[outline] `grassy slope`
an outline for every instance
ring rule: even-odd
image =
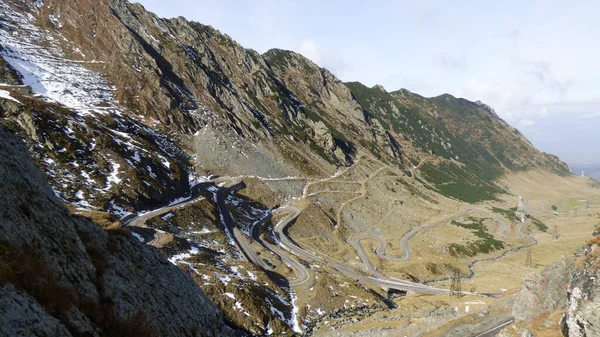
[[[377,119],[386,127],[391,127],[397,133],[410,140],[417,149],[434,154],[443,161],[436,163],[427,162],[421,166],[421,173],[441,194],[471,203],[494,199],[494,195],[504,191],[494,182],[508,171],[522,170],[540,166],[558,174],[568,174],[568,168],[555,157],[538,152],[519,132],[500,119],[485,106],[462,99],[458,99],[446,94],[432,98],[427,98],[402,90],[390,93],[374,88],[369,88],[357,82],[346,83],[356,99],[368,112],[372,117]]]

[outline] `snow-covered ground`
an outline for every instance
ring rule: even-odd
[[[103,76],[84,67],[82,63],[99,63],[93,60],[77,60],[65,58],[62,45],[75,51],[77,47],[62,36],[40,28],[34,24],[35,18],[30,14],[22,14],[15,11],[4,2],[0,2],[0,15],[3,19],[0,31],[0,43],[3,47],[0,54],[10,65],[22,75],[23,83],[31,88],[34,93],[50,100],[84,113],[89,113],[96,108],[102,108],[97,111],[101,113],[107,108],[117,109],[113,95],[114,88]],[[58,18],[54,17],[55,26],[59,23]],[[40,45],[47,46],[40,49]]]

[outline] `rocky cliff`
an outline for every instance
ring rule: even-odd
[[[543,336],[588,337],[600,335],[600,315],[600,285],[598,281],[600,266],[600,236],[596,235],[585,248],[576,254],[547,267],[539,273],[531,273],[525,278],[521,289],[514,298],[512,314],[516,323],[504,329],[500,335],[504,337],[519,336]]]
[[[6,20],[0,23],[0,43],[6,89],[28,95],[16,86],[24,84],[46,100],[24,97],[24,106],[3,107],[13,127],[23,135],[61,197],[73,203],[84,201],[92,207],[111,210],[147,208],[174,198],[189,189],[189,175],[195,169],[205,173],[269,176],[330,174],[335,168],[353,162],[360,151],[371,152],[383,161],[408,171],[418,167],[429,188],[451,197],[471,202],[492,198],[503,190],[493,182],[507,172],[541,167],[560,174],[568,174],[566,166],[555,157],[538,152],[519,132],[506,124],[487,105],[445,95],[427,99],[403,89],[389,93],[379,86],[368,88],[359,83],[343,83],[331,73],[295,52],[273,49],[263,55],[245,48],[215,29],[183,18],[163,19],[147,11],[140,5],[121,0],[88,1],[47,0],[38,2],[7,0],[1,3],[0,9]],[[113,188],[114,183],[123,181],[123,189]],[[92,184],[103,184],[103,188],[91,188]]]
[[[105,230],[84,218],[71,215],[56,196],[33,161],[23,143],[15,134],[0,125],[0,185],[3,192],[0,198],[1,219],[0,238],[0,336],[211,336],[234,335],[233,331],[226,326],[220,313],[203,292],[186,273],[170,263],[153,248],[139,243],[123,228]]]
[[[568,297],[565,313],[562,320],[562,327],[563,335],[569,337],[588,337],[600,335],[600,236],[596,236],[576,262],[577,269],[569,286]]]

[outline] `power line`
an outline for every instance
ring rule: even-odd
[[[527,255],[526,262],[526,267],[531,268],[533,267],[532,256],[532,252],[530,251],[529,250]]]
[[[461,285],[461,277],[460,273],[458,269],[455,269],[452,277],[452,281],[450,289],[450,296],[454,296],[455,295],[460,298],[462,294]]]

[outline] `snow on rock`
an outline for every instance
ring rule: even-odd
[[[117,215],[122,218],[123,218],[131,214],[131,213],[127,211],[121,207],[117,205],[116,205],[114,200],[112,200],[111,199],[109,208],[108,210],[112,213]]]
[[[302,333],[302,329],[300,327],[298,316],[299,308],[296,304],[297,296],[295,292],[294,291],[290,291],[290,295],[292,304],[292,316],[290,320],[287,325],[291,326],[293,331],[297,333]]]
[[[112,183],[118,184],[123,180],[118,176],[120,165],[120,164],[113,162],[112,165],[112,171],[108,177],[107,178],[107,185],[104,190],[108,190],[112,187]]]
[[[215,274],[215,275],[224,285],[228,285],[231,280],[231,279],[228,275],[222,276],[218,273]]]
[[[146,168],[150,177],[154,179],[158,178],[157,177],[156,174],[155,174],[150,166],[146,166]]]
[[[10,65],[22,75],[23,83],[32,88],[33,92],[47,99],[82,112],[97,108],[117,108],[112,94],[114,90],[112,85],[101,75],[82,66],[82,63],[99,63],[95,61],[89,61],[66,59],[62,50],[62,43],[73,45],[61,36],[58,40],[50,30],[43,30],[34,24],[34,16],[18,13],[4,2],[0,2],[0,16],[4,19],[0,31],[0,43],[3,47],[0,54]],[[50,21],[58,28],[62,26],[57,17],[51,16]],[[40,45],[47,46],[43,48],[36,47]]]
[[[176,264],[180,261],[190,257],[199,253],[199,249],[196,247],[192,246],[188,253],[185,253],[174,255],[170,258],[169,259],[170,262],[174,264]]]
[[[132,155],[131,159],[138,163],[142,162],[141,161],[141,160],[140,156],[138,152],[134,152],[133,157]]]
[[[21,104],[21,102],[11,96],[10,92],[5,90],[0,90],[0,98],[1,98],[13,101],[17,103]]]
[[[63,25],[60,22],[57,17],[53,15],[49,15],[49,19],[56,28],[62,28]]]

